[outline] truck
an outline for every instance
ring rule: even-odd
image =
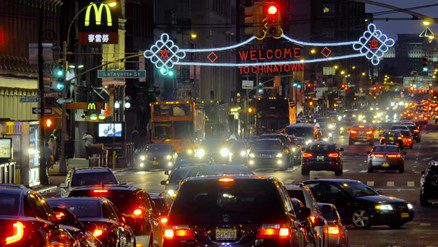
[[[255,118],[256,134],[259,135],[266,133],[278,132],[282,130],[287,126],[291,124],[296,122],[296,114],[295,105],[287,98],[279,96],[271,97],[257,98],[255,102]]]

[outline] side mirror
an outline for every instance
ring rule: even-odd
[[[299,213],[298,211],[297,218],[300,220],[304,220],[310,216],[311,212],[310,208],[306,207],[302,207],[304,208],[300,208]]]
[[[67,187],[66,183],[62,183],[58,186],[61,188],[67,188]]]
[[[168,185],[168,180],[163,180],[159,183],[164,186]]]

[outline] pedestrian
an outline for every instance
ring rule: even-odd
[[[49,144],[46,142],[44,146],[43,155],[43,161],[41,165],[40,163],[40,180],[41,184],[45,185],[49,185],[48,173],[47,170],[51,165],[52,152],[50,148],[49,149]]]
[[[51,163],[53,167],[54,160],[55,161],[56,161],[57,151],[57,143],[55,135],[52,134],[49,138],[48,143],[47,141],[48,146],[51,150],[52,154],[52,160],[53,162]]]
[[[83,135],[82,139],[84,140],[84,143],[86,151],[87,159],[91,156],[91,145],[93,144],[94,140],[93,136],[88,132],[87,132]]]

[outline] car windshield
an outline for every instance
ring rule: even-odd
[[[172,146],[168,144],[156,144],[148,146],[147,151],[154,152],[164,152],[168,151],[168,152],[172,151]]]
[[[406,137],[410,137],[411,136],[411,132],[407,130],[403,130],[402,129],[401,134]]]
[[[408,129],[408,127],[404,125],[393,125],[391,128],[392,130],[397,129]]]
[[[253,148],[257,150],[277,150],[282,149],[282,146],[280,141],[278,140],[262,140],[258,141],[255,141],[253,144]]]
[[[169,179],[169,183],[174,184],[187,178],[188,174],[191,169],[190,167],[182,167],[177,169],[176,169],[172,171],[170,176]]]
[[[271,138],[280,140],[283,143],[287,143],[287,138],[285,136],[281,135],[262,135],[259,137],[269,139]]]
[[[219,182],[209,180],[207,183],[185,183],[180,190],[177,197],[173,203],[169,219],[172,223],[180,225],[185,224],[211,224],[227,222],[228,223],[255,223],[278,222],[283,218],[285,214],[281,199],[278,194],[274,185],[264,180],[243,180],[229,184],[224,185]]]
[[[246,147],[245,143],[241,141],[233,141],[235,142],[231,142],[231,147],[232,151],[237,152],[242,149],[245,149]]]
[[[212,176],[233,175],[254,175],[254,173],[244,166],[238,166],[228,165],[220,166],[216,166],[212,165],[214,166],[206,166],[201,168],[201,175]]]
[[[20,202],[20,194],[18,193],[4,193],[0,192],[0,215],[10,216],[14,216],[18,215],[18,213]]]
[[[334,144],[322,143],[317,143],[310,145],[307,149],[307,151],[318,152],[332,152],[336,151],[336,148]]]
[[[118,182],[115,176],[110,172],[90,172],[86,173],[75,173],[72,178],[71,185],[72,187],[81,186],[95,185],[108,184],[118,184]]]
[[[377,146],[373,148],[372,152],[391,153],[397,153],[401,150],[397,147],[395,146]]]
[[[389,132],[385,132],[384,131],[383,136],[388,137],[397,137],[401,135],[402,134],[398,131],[391,131]]]
[[[53,200],[49,199],[47,201],[49,206],[59,208],[65,208],[72,212],[78,219],[85,218],[102,218],[102,211],[100,201],[96,199],[80,198],[82,199],[71,199],[61,200],[57,199]]]
[[[285,128],[285,132],[289,135],[293,135],[296,137],[308,137],[313,138],[314,136],[314,131],[313,127],[307,127],[301,126],[303,127],[297,126],[290,126]]]
[[[82,190],[75,190],[70,193],[69,197],[104,197],[110,200],[116,207],[120,212],[127,212],[137,205],[136,194],[131,191],[115,190],[107,190],[107,192],[97,194],[92,191],[94,190],[84,190],[80,189]]]
[[[345,191],[353,197],[371,196],[378,195],[378,193],[366,185],[360,182],[350,181],[352,182],[345,182],[339,185],[345,190]]]

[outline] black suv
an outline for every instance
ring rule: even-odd
[[[236,176],[230,177],[207,176],[203,177],[189,178],[182,184],[169,213],[168,220],[163,236],[163,246],[217,246],[221,245],[232,246],[304,246],[305,237],[298,227],[298,222],[286,190],[281,182],[273,178]],[[310,215],[303,215],[298,216],[306,218]]]
[[[388,197],[380,194],[370,187],[356,180],[342,179],[315,179],[303,182],[312,190],[313,194],[318,202],[329,203],[334,204],[340,213],[342,220],[347,223],[351,223],[358,228],[367,228],[373,225],[387,225],[393,228],[399,228],[404,224],[412,220],[414,216],[413,206],[405,201],[394,197]]]
[[[438,199],[438,157],[431,161],[430,161],[426,170],[422,172],[421,183],[420,200],[420,204],[425,207],[428,203],[428,199]]]

